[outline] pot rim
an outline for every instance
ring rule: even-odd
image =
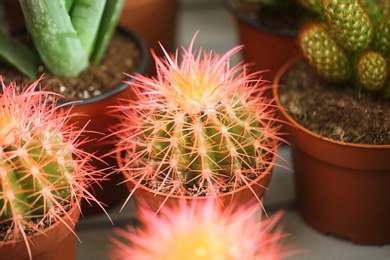
[[[172,194],[165,193],[158,191],[153,190],[149,188],[144,185],[138,183],[135,179],[131,177],[127,170],[123,169],[123,163],[121,159],[122,158],[121,154],[123,150],[121,149],[116,149],[116,160],[119,168],[126,179],[121,183],[125,183],[129,181],[134,185],[135,189],[142,189],[148,192],[152,193],[156,196],[162,196],[172,198],[181,199],[183,198],[191,200],[204,199],[209,199],[213,196],[184,196]],[[261,186],[260,182],[264,177],[267,183],[267,176],[270,180],[272,173],[273,167],[275,166],[276,158],[278,157],[277,152],[279,145],[276,139],[273,142],[272,150],[275,150],[275,153],[271,152],[272,158],[269,164],[266,168],[264,172],[263,172],[255,179],[250,182],[249,185],[244,185],[239,188],[232,191],[227,192],[219,194],[217,197],[221,198],[230,196],[234,196],[234,194],[238,192],[248,188],[250,186],[256,185]],[[268,188],[265,185],[264,189]]]
[[[280,80],[283,75],[292,65],[296,63],[303,58],[303,54],[299,54],[294,56],[284,63],[282,67],[278,70],[276,74],[272,85],[272,89],[275,102],[280,111],[286,119],[290,122],[293,127],[297,128],[307,134],[317,139],[326,141],[333,144],[342,146],[358,148],[377,149],[390,149],[390,144],[359,144],[340,141],[325,137],[315,133],[304,127],[297,122],[288,114],[286,109],[282,105],[279,99],[278,90],[281,85],[279,84]]]
[[[69,233],[77,238],[77,235],[74,229],[78,221],[79,217],[81,213],[79,204],[80,200],[76,202],[72,202],[71,206],[67,214],[62,217],[52,224],[44,229],[40,231],[27,236],[28,242],[31,247],[31,252],[33,256],[38,255],[46,251],[44,250],[50,247],[47,246],[43,247],[36,242],[40,241],[42,239],[46,240],[45,244],[49,244],[48,242],[52,240],[50,237],[59,232],[66,235],[62,237],[56,236],[55,240],[57,241],[56,245],[62,241]],[[0,241],[0,251],[5,250],[10,250],[14,251],[17,245],[21,245],[18,247],[20,250],[20,247],[24,248],[26,242],[22,238],[15,241],[12,240],[8,241]],[[16,256],[21,257],[25,255],[28,256],[28,251],[19,251]]]
[[[223,3],[226,9],[228,10],[239,20],[255,28],[269,32],[277,34],[279,34],[287,36],[297,36],[299,31],[299,29],[291,29],[276,27],[270,26],[259,22],[249,18],[248,16],[241,14],[234,9],[231,4],[231,0],[223,0]]]

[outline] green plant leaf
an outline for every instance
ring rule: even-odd
[[[122,10],[123,6],[125,0],[109,0],[106,4],[102,19],[99,30],[94,51],[91,58],[91,62],[96,65],[99,64],[109,44],[113,34]]]
[[[12,66],[14,67],[26,76],[32,79],[36,79],[38,75],[38,68],[40,61],[39,57],[36,52],[26,46],[20,42],[14,39],[10,36],[0,31],[0,57]]]
[[[98,31],[100,23],[103,13],[106,2],[106,0],[75,0],[70,13],[71,20],[74,28],[75,29],[88,58],[91,55]]]
[[[64,77],[76,77],[87,68],[89,64],[82,45],[72,24],[65,6],[65,1],[57,0],[19,0],[24,14],[25,22],[40,56],[47,69],[57,76]]]

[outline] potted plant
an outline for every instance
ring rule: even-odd
[[[389,159],[390,137],[389,76],[389,33],[390,26],[389,1],[368,2],[364,1],[322,0],[323,21],[308,22],[300,31],[299,42],[305,59],[297,57],[287,63],[276,75],[273,90],[282,117],[288,122],[284,127],[290,134],[288,138],[292,146],[292,155],[295,174],[298,207],[303,218],[318,231],[344,237],[361,244],[385,244],[390,242],[390,226],[388,220],[390,216],[390,205],[388,184],[390,180],[390,166]]]
[[[263,81],[258,78],[258,72],[247,74],[247,65],[239,64],[231,68],[229,62],[230,57],[238,52],[242,47],[237,46],[221,56],[211,51],[193,50],[196,33],[188,49],[182,48],[183,53],[172,56],[165,52],[165,58],[153,55],[156,65],[157,76],[152,78],[141,75],[129,76],[134,80],[133,87],[136,99],[123,100],[121,104],[112,108],[113,115],[119,117],[120,123],[111,131],[119,139],[113,154],[117,155],[118,164],[125,177],[125,181],[129,186],[131,193],[127,200],[132,196],[140,203],[146,203],[157,212],[163,204],[175,204],[184,197],[188,199],[203,199],[214,195],[225,207],[232,199],[246,201],[256,197],[259,201],[270,180],[277,153],[277,148],[282,140],[274,124],[277,119],[273,117],[272,101],[264,96]]]
[[[242,53],[243,59],[247,62],[254,62],[252,69],[255,71],[266,71],[263,75],[264,80],[272,81],[276,73],[286,60],[300,52],[299,46],[297,44],[297,37],[300,26],[308,19],[314,15],[314,12],[302,7],[298,2],[299,0],[288,1],[280,0],[224,0],[225,7],[233,14],[239,38],[240,43],[245,46]]]
[[[156,214],[149,208],[142,207],[139,211],[140,225],[137,229],[129,225],[126,230],[115,229],[116,236],[111,238],[112,248],[109,255],[111,259],[152,259],[156,260],[169,259],[173,260],[190,259],[282,259],[305,252],[294,248],[291,244],[286,246],[280,241],[288,235],[283,233],[281,227],[275,228],[277,222],[284,212],[280,211],[267,220],[260,220],[256,203],[247,203],[240,205],[234,211],[230,207],[224,211],[217,207],[215,200],[209,199],[204,201],[196,201],[196,203],[187,203],[183,201],[171,208],[166,207],[161,210],[160,214]]]
[[[76,236],[74,228],[80,213],[80,203],[82,198],[88,201],[93,201],[103,209],[102,205],[88,190],[88,186],[101,178],[101,172],[95,170],[89,164],[93,155],[81,150],[79,146],[88,140],[80,139],[82,131],[67,123],[71,117],[71,113],[63,111],[57,104],[60,97],[58,94],[44,90],[39,87],[39,80],[19,91],[15,81],[6,86],[0,76],[0,201],[0,259],[75,259],[76,251]]]
[[[119,97],[128,97],[131,93],[127,85],[121,81],[126,78],[123,72],[132,73],[137,72],[142,73],[146,70],[148,59],[148,51],[143,41],[137,34],[122,27],[117,27],[117,22],[122,9],[124,0],[102,1],[87,0],[69,1],[38,1],[19,1],[29,33],[17,39],[1,34],[0,55],[7,63],[2,64],[0,72],[5,80],[13,79],[24,84],[28,84],[41,74],[45,73],[45,78],[42,83],[49,86],[50,90],[57,92],[64,96],[63,101],[79,100],[72,111],[76,116],[72,117],[72,123],[76,123],[83,128],[88,121],[87,132],[91,139],[97,140],[103,135],[107,134],[108,125],[115,123],[115,119],[106,115],[106,107],[115,104]],[[116,187],[117,182],[121,181],[121,175],[111,175],[112,182],[107,180],[100,183],[111,196],[105,196],[98,184],[91,187],[102,202],[109,205],[117,203],[127,190]],[[96,155],[92,163],[97,168],[107,168],[115,166],[115,160],[101,157],[112,147],[108,144],[95,141],[83,145],[85,150]],[[16,71],[14,67],[20,70],[23,74]],[[94,206],[91,212],[99,208]]]

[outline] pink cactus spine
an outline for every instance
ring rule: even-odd
[[[56,105],[60,95],[39,89],[39,80],[21,90],[12,81],[7,87],[0,76],[1,87],[0,96],[0,226],[7,231],[0,242],[0,250],[3,242],[24,239],[28,250],[30,251],[27,230],[41,232],[41,226],[45,223],[53,223],[62,219],[73,204],[79,203],[81,198],[98,202],[87,190],[91,182],[100,179],[100,172],[92,169],[88,163],[92,156],[77,148],[83,141],[81,134],[83,130],[77,130],[67,123],[70,117],[70,110],[66,110]]]
[[[230,58],[240,50],[241,46],[234,47],[221,56],[211,51],[193,50],[196,33],[188,48],[182,48],[182,55],[171,56],[165,52],[165,57],[160,58],[153,54],[158,75],[153,79],[142,75],[128,76],[136,80],[130,83],[137,97],[133,100],[124,100],[122,104],[113,109],[122,122],[113,129],[120,141],[117,149],[123,152],[124,167],[139,184],[145,183],[157,191],[179,195],[192,196],[217,195],[223,191],[231,191],[248,184],[262,174],[267,167],[271,167],[271,159],[276,151],[276,140],[280,140],[275,122],[272,101],[264,96],[264,82],[258,73],[247,74],[247,66],[241,63],[235,66],[230,67]]]
[[[137,229],[129,225],[126,230],[115,229],[116,236],[111,238],[112,246],[110,253],[110,260],[121,259],[125,260],[135,259],[152,260],[211,259],[248,260],[265,259],[274,260],[281,259],[306,252],[305,250],[297,249],[291,244],[283,243],[282,239],[287,236],[280,226],[275,228],[284,211],[280,211],[268,219],[261,219],[257,203],[249,203],[245,205],[240,205],[233,210],[229,208],[222,210],[213,199],[192,201],[195,203],[182,202],[172,208],[165,207],[157,214],[148,208],[141,207],[139,211],[140,225]]]

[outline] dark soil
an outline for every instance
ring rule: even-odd
[[[302,60],[288,70],[281,79],[281,86],[279,90],[280,98],[281,103],[287,110],[290,115],[300,124],[306,128],[317,134],[336,140],[353,143],[368,144],[390,144],[390,100],[380,96],[360,91],[349,86],[339,86],[319,79],[311,69],[306,61]]]
[[[45,79],[41,82],[41,86],[47,87],[46,89],[63,95],[68,100],[75,100],[86,99],[93,96],[97,96],[119,85],[126,77],[123,73],[133,74],[135,70],[139,67],[142,58],[140,50],[135,41],[121,33],[116,32],[113,37],[104,58],[99,66],[90,65],[89,68],[76,78],[60,78],[53,75],[45,68],[42,65],[39,72],[44,75]],[[34,80],[28,79],[8,65],[0,61],[0,73],[3,77],[4,82],[8,84],[10,80],[14,80],[18,85],[23,84],[31,84]]]

